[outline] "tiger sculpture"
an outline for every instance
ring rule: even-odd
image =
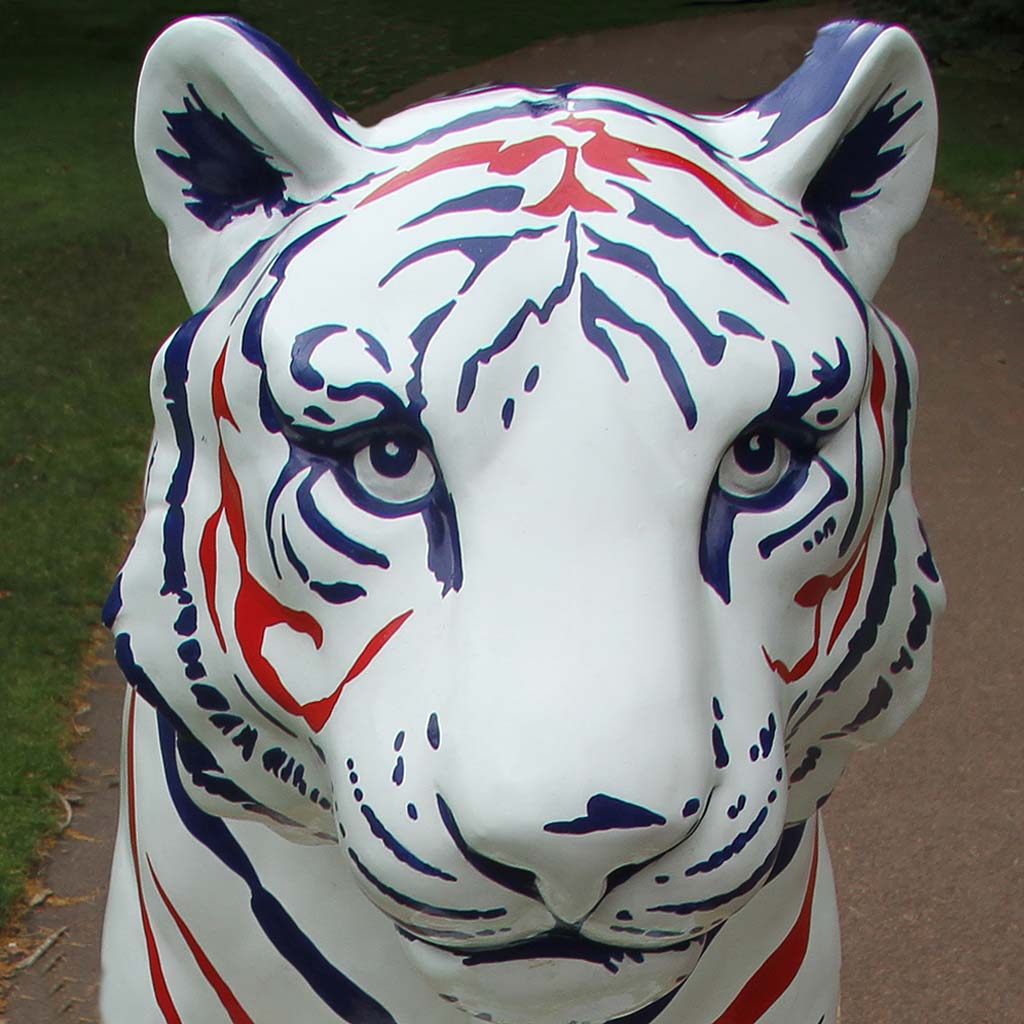
[[[136,138],[141,174],[193,313],[156,355],[151,383],[155,419],[142,525],[103,612],[127,683],[121,815],[103,943],[102,1009],[107,1024],[453,1024],[465,1015],[500,1024],[832,1024],[837,1014],[839,949],[835,890],[819,813],[853,751],[889,736],[923,698],[942,589],[911,496],[908,457],[917,381],[913,353],[871,299],[928,193],[935,152],[936,107],[924,59],[902,29],[844,21],[824,27],[804,65],[773,92],[725,116],[688,116],[611,87],[490,88],[433,101],[365,128],[328,102],[275,43],[230,17],[179,21],[152,46],[139,85]]]

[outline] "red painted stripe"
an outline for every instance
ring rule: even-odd
[[[585,188],[579,180],[575,172],[578,150],[574,148],[567,148],[563,173],[558,183],[548,196],[536,204],[524,208],[524,212],[550,217],[559,216],[569,208],[582,212],[613,212],[614,207]]]
[[[803,608],[814,608],[815,614],[812,644],[805,654],[790,668],[781,660],[773,659],[762,645],[762,652],[771,668],[787,685],[807,675],[819,656],[822,627],[822,610],[824,601],[830,592],[837,591],[853,570],[838,617],[831,633],[827,648],[829,653],[855,607],[862,587],[868,538],[870,534],[870,527],[849,560],[837,573],[816,575],[801,586],[794,597],[794,603]]]
[[[861,596],[867,564],[868,543],[884,487],[876,495],[868,527],[847,563],[834,575],[819,575],[811,578],[800,588],[793,599],[798,606],[816,609],[813,644],[791,669],[781,661],[772,659],[765,647],[762,651],[770,667],[787,684],[805,676],[817,660],[820,648],[821,620],[821,606],[829,592],[837,590],[849,574],[841,605],[826,645],[826,653],[830,654],[853,613]],[[876,349],[871,350],[871,379],[869,387],[869,404],[879,437],[882,450],[881,478],[884,484],[888,459],[883,409],[887,388],[884,366]]]
[[[317,701],[310,702],[302,706],[301,713],[315,733],[319,732],[329,719],[344,688],[365,670],[373,660],[413,613],[412,608],[396,617],[374,635],[357,658],[336,689],[330,696]]]
[[[863,587],[867,562],[868,542],[881,494],[881,489],[876,497],[871,522],[851,559],[835,578],[817,577],[798,592],[796,600],[799,605],[802,592],[821,579],[830,584],[827,589],[835,590],[853,566],[846,588],[841,606],[834,623],[826,647],[826,653],[830,654],[857,606]],[[887,389],[884,368],[877,351],[872,349],[872,371],[869,395],[870,405],[882,448],[882,478],[884,482],[888,456],[883,415],[883,405]],[[815,646],[818,641],[816,624]],[[823,593],[819,599],[825,598]]]
[[[812,644],[804,654],[790,668],[781,660],[772,658],[766,647],[762,646],[762,652],[771,670],[777,674],[786,686],[804,677],[814,665],[819,655],[820,645],[822,607],[819,603],[815,608],[815,615]]]
[[[214,368],[212,386],[212,406],[214,415],[217,420],[226,419],[236,430],[240,429],[229,407],[223,382],[223,376],[227,351],[227,342],[225,342]]]
[[[357,208],[369,204],[417,181],[444,170],[487,163],[500,151],[502,143],[498,142],[480,142],[454,148],[435,155],[414,168],[397,174],[372,192],[357,204]]]
[[[791,985],[803,962],[807,952],[818,861],[818,832],[816,821],[814,844],[807,886],[801,909],[794,924],[783,941],[749,979],[715,1024],[755,1024]]]
[[[134,753],[135,710],[137,691],[131,688],[126,752],[127,770],[127,795],[130,845],[132,854],[138,899],[144,934],[151,981],[158,1006],[164,1017],[166,1024],[183,1024],[169,991],[145,903],[140,870],[136,816]]]
[[[850,619],[859,599],[862,590],[867,561],[867,542],[882,493],[881,488],[875,499],[871,522],[859,545],[860,551],[854,570],[850,577],[841,607],[831,632],[827,646],[827,654],[831,652],[843,629]],[[881,476],[884,484],[888,459],[883,413],[883,405],[887,389],[884,367],[877,350],[872,349],[872,375],[870,389],[870,403],[882,450],[882,467]]]
[[[764,227],[776,224],[777,220],[754,207],[738,195],[712,173],[692,161],[672,152],[631,142],[608,133],[600,120],[595,118],[579,119],[571,116],[558,123],[578,131],[588,131],[594,133],[581,149],[584,160],[591,166],[615,175],[650,180],[633,165],[635,161],[673,168],[693,176],[734,213],[755,226]]]
[[[202,571],[206,602],[221,649],[226,652],[227,647],[216,602],[217,563],[216,546],[216,534],[225,510],[225,504],[222,496],[220,504],[204,525],[200,540],[199,551],[200,566]],[[218,436],[221,441],[219,452],[219,462],[223,493],[223,480],[225,469],[225,460],[220,423],[222,419],[238,427],[228,404],[223,383],[223,376],[227,350],[226,341],[214,367],[211,389],[212,408],[217,424]]]
[[[156,874],[151,859],[147,856],[147,862],[152,879],[167,909],[183,937],[204,977],[213,989],[233,1024],[254,1024],[253,1020],[246,1012],[232,992],[230,988],[208,958],[195,937],[173,905]]]
[[[344,678],[342,684],[347,683],[363,672],[408,618],[413,614],[411,609],[398,616],[384,627],[369,641]]]
[[[486,165],[487,170],[505,176],[518,174],[552,152],[564,151],[567,159],[560,182],[546,198],[524,210],[541,216],[555,217],[571,208],[583,212],[614,212],[614,207],[584,187],[574,172],[578,153],[588,166],[620,177],[649,180],[633,163],[637,161],[673,168],[693,176],[729,209],[751,224],[762,228],[778,223],[776,219],[751,205],[705,168],[675,153],[634,143],[610,134],[601,119],[570,116],[555,124],[592,135],[582,146],[570,145],[551,135],[508,145],[499,141],[471,143],[436,154],[408,171],[400,172],[369,194],[357,206],[362,206],[443,171],[463,167]]]
[[[223,514],[223,502],[205,523],[202,533],[199,548],[199,557],[203,578],[205,599],[221,649],[226,652],[227,648],[216,601],[217,564],[216,543],[217,530]]]
[[[260,687],[283,710],[306,721],[318,733],[330,717],[345,686],[363,672],[413,612],[408,611],[393,619],[372,637],[335,690],[326,697],[302,705],[285,686],[277,671],[262,651],[267,631],[274,626],[282,624],[311,638],[318,650],[323,644],[323,628],[310,613],[290,608],[279,601],[249,572],[247,560],[247,535],[241,491],[224,447],[221,423],[225,421],[236,426],[223,388],[223,376],[226,346],[215,365],[211,393],[220,441],[218,459],[222,501],[203,527],[199,552],[206,600],[221,647],[226,651],[227,647],[217,606],[217,530],[222,518],[226,518],[230,538],[238,562],[240,582],[234,605],[235,634],[245,663]]]
[[[712,193],[724,205],[749,223],[757,227],[767,227],[776,224],[777,220],[754,207],[730,189],[720,180],[700,165],[670,152],[644,146],[638,148],[637,158],[645,162],[677,169],[694,177]]]
[[[870,404],[884,451],[886,442],[882,411],[883,402],[887,391],[884,367],[877,350],[872,348],[872,377],[870,387]]]
[[[553,136],[542,136],[535,139],[504,146],[488,161],[487,170],[506,176],[517,174],[531,166],[543,157],[554,152],[568,152],[569,148],[565,143]]]
[[[863,584],[867,558],[867,543],[861,543],[862,551],[848,582],[841,607],[834,624],[826,648],[826,654],[831,652],[843,629],[851,617],[859,599]]]

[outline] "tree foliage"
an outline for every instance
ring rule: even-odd
[[[1024,4],[1019,0],[859,0],[858,9],[860,14],[877,20],[903,24],[917,36],[931,59],[938,63],[947,63],[959,54],[970,53],[997,57],[1002,70],[1020,71],[1024,66]]]

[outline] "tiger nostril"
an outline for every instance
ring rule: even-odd
[[[647,808],[601,793],[592,796],[587,802],[585,814],[572,820],[550,822],[544,825],[544,831],[552,833],[580,835],[603,831],[631,829],[666,825],[666,819],[661,815],[651,811]]]
[[[516,866],[515,843],[492,845],[484,854],[470,833],[469,840],[448,801],[438,792],[435,797],[441,821],[460,854],[481,875],[502,887],[543,904],[559,923],[576,929],[608,894],[688,839],[700,826],[710,803],[710,797],[688,801],[686,811],[680,809],[673,822],[645,807],[598,792],[588,799],[584,815],[570,819],[550,821],[541,827],[557,843],[600,842],[603,834],[615,847],[589,847],[588,854],[600,850],[608,868],[602,873],[599,860],[590,863],[590,872],[574,855],[566,857],[570,847],[548,847],[549,857],[528,867]],[[611,868],[610,855],[615,848],[621,856],[633,852],[638,858]],[[508,859],[494,854],[501,849],[509,850]]]
[[[693,819],[685,834],[671,846],[639,862],[620,866],[608,874],[606,881],[606,894],[611,892],[691,838],[701,825],[711,805],[711,799],[716,787],[712,788],[704,799],[694,797],[687,801],[681,813],[684,819]],[[669,880],[667,876],[659,876],[655,880],[662,885]]]

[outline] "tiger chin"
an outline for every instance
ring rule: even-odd
[[[931,629],[944,597],[909,487],[917,366],[904,337],[870,301],[929,192],[937,134],[934,96],[922,54],[902,29],[846,21],[823,27],[804,65],[774,91],[725,116],[688,116],[607,86],[497,87],[433,101],[366,128],[329,103],[275,43],[230,17],[178,21],[153,44],[139,82],[135,145],[148,200],[168,229],[171,258],[193,312],[156,354],[144,521],[104,609],[127,688],[121,817],[103,943],[102,1013],[107,1024],[301,1021],[305,1024],[453,1024],[465,1015],[505,1024],[833,1024],[838,996],[839,939],[834,887],[819,811],[853,751],[890,736],[922,699],[930,671]]]

